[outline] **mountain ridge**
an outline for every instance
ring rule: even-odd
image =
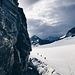
[[[34,35],[29,39],[31,40],[31,44],[34,46],[42,45],[51,43],[58,40],[59,38],[58,37],[54,37],[50,36],[47,38],[43,39],[35,35]]]

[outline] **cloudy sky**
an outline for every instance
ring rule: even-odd
[[[30,37],[33,35],[36,35],[42,38],[44,38],[50,36],[60,36],[66,34],[67,31],[72,28],[75,27],[75,0],[19,0],[20,6],[21,7],[23,7],[26,17],[27,17],[28,29]]]

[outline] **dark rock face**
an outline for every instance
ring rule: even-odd
[[[31,49],[31,45],[29,37],[27,30],[27,27],[26,20],[25,16],[23,12],[23,9],[18,7],[18,3],[17,0],[0,0],[0,75],[22,75],[23,72],[27,70],[27,65],[28,59]]]
[[[66,37],[73,36],[71,37],[75,36],[75,27],[74,27],[68,31],[66,35]]]

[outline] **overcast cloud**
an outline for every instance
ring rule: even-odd
[[[37,35],[41,37],[45,37],[44,38],[48,36],[60,36],[66,34],[67,31],[73,27],[75,27],[75,0],[28,0],[24,1],[23,2],[24,5],[22,5],[22,0],[19,0],[21,8],[22,6],[23,8],[24,9],[28,22],[28,30],[30,34],[30,36],[35,35]],[[29,6],[25,7],[25,6],[26,1],[27,1]]]

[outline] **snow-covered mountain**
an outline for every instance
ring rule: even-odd
[[[75,27],[74,27],[68,31],[66,35],[66,37],[73,36],[71,37],[75,36]]]
[[[33,49],[31,53],[30,58],[33,60],[31,61],[36,67],[36,68],[40,74],[45,75],[75,75],[75,37],[69,37],[65,38],[61,40],[55,42],[51,44],[41,46],[34,48]]]
[[[46,39],[42,39],[35,35],[31,37],[31,44],[34,46],[42,45],[51,43],[54,42]]]
[[[55,41],[59,40],[59,37],[56,37],[50,36],[44,39],[51,41]]]
[[[35,35],[30,38],[31,42],[31,43],[34,47],[35,45],[38,46],[39,44],[39,42],[41,39]]]
[[[31,37],[31,44],[34,46],[42,45],[51,43],[55,41],[59,40],[59,37],[54,37],[50,36],[46,38],[42,39],[35,35]]]
[[[75,27],[74,27],[71,29],[64,35],[59,38],[60,40],[68,37],[72,37],[75,36]]]

